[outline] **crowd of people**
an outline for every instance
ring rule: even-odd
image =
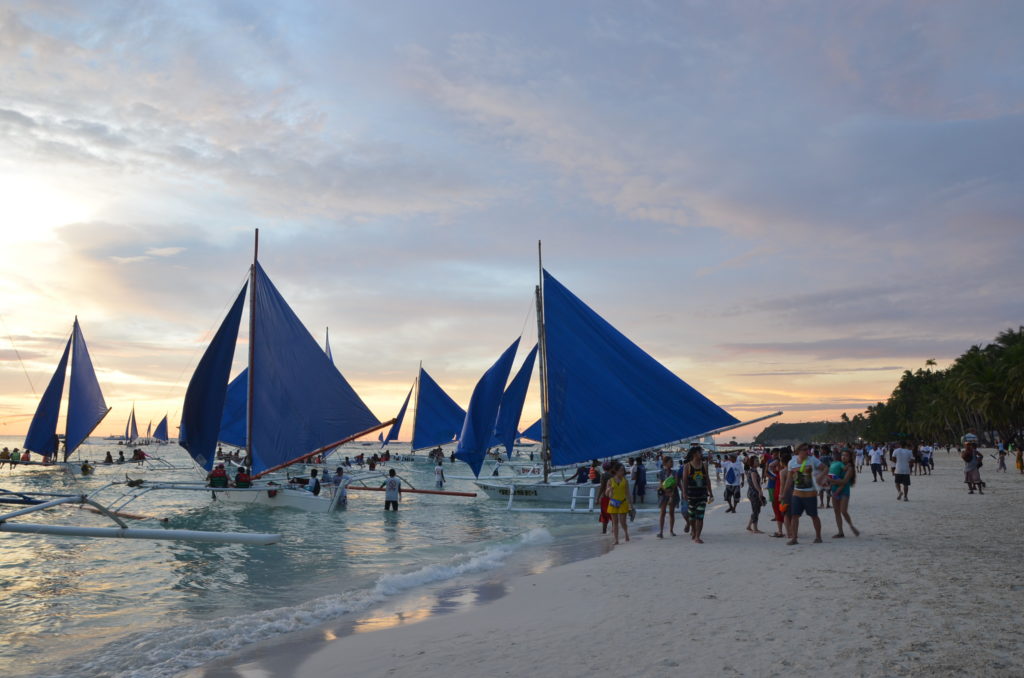
[[[835,539],[861,535],[850,515],[851,498],[859,476],[868,465],[873,482],[886,482],[886,473],[891,474],[898,501],[909,502],[911,476],[932,475],[937,446],[914,443],[862,444],[802,444],[794,448],[751,449],[739,454],[713,455],[695,444],[678,461],[666,453],[650,453],[629,459],[625,464],[615,460],[576,469],[575,482],[599,484],[601,533],[606,533],[611,525],[614,544],[630,540],[627,517],[635,515],[635,507],[646,503],[649,483],[646,462],[654,459],[657,468],[658,538],[665,538],[666,522],[669,536],[675,536],[677,510],[684,522],[683,531],[695,543],[701,544],[706,509],[715,498],[711,474],[715,474],[715,484],[722,487],[727,513],[737,513],[745,493],[751,511],[745,529],[752,534],[764,534],[760,527],[761,510],[768,509],[775,528],[769,536],[786,539],[789,546],[799,544],[801,519],[809,519],[814,531],[813,543],[822,543],[822,523],[818,511],[832,509],[836,526]],[[964,465],[964,482],[969,493],[985,494],[980,472],[984,460],[975,435],[964,435],[960,454]],[[1006,457],[1014,454],[1018,471],[1024,475],[1024,451],[1019,446],[999,444],[996,452],[997,470],[1006,472]]]

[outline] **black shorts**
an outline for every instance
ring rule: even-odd
[[[911,483],[909,474],[894,474],[894,480],[895,484],[909,486]]]
[[[817,517],[817,496],[806,497],[794,495],[789,506],[789,514],[792,516],[800,516],[805,512],[810,517]]]
[[[726,485],[725,490],[725,498],[728,502],[731,498],[738,502],[740,499],[741,489],[739,485]]]
[[[385,500],[385,510],[393,509],[394,511],[398,511],[398,500]]]

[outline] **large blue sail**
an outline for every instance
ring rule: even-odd
[[[168,433],[168,419],[166,414],[159,423],[153,433],[153,438],[159,441],[168,442],[169,438]]]
[[[61,400],[63,392],[69,355],[73,339],[69,338],[57,367],[38,405],[24,442],[24,449],[32,451],[42,455],[47,458],[54,457],[58,451],[58,438],[56,432]]]
[[[645,352],[597,314],[544,270],[544,319],[548,384],[549,445],[553,465],[563,465],[645,449],[699,434],[739,422],[735,418],[687,384]]]
[[[488,448],[494,435],[496,421],[502,397],[520,340],[518,337],[502,354],[496,362],[485,372],[476,385],[472,394],[456,452],[456,457],[469,465],[473,472],[478,477]]]
[[[241,448],[246,446],[246,436],[248,381],[248,368],[244,369],[229,383],[224,404],[218,441]]]
[[[540,442],[542,439],[542,420],[537,420],[523,431],[521,437],[530,440]]]
[[[412,434],[412,451],[453,442],[462,430],[466,414],[441,388],[433,378],[421,368],[419,376],[416,406],[417,411]]]
[[[252,440],[248,441],[253,454],[253,470],[258,473],[380,424],[301,322],[257,262],[256,272],[254,356],[250,374],[253,384]]]
[[[109,412],[97,379],[81,329],[76,318],[74,322],[72,356],[67,420],[66,425],[64,459],[74,452]]]
[[[195,461],[206,470],[212,469],[230,372],[247,285],[245,284],[200,361],[189,383],[184,401],[179,436],[179,444],[186,449]]]
[[[494,432],[496,440],[505,447],[507,456],[511,460],[519,423],[533,370],[538,347],[535,345],[528,355],[516,376],[509,385],[502,397]]]
[[[411,388],[396,417],[395,421],[386,437],[381,438],[382,447],[388,444],[389,442],[397,440],[407,409],[413,390],[412,388]]]

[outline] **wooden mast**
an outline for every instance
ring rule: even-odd
[[[256,269],[258,258],[259,231],[258,227],[255,232],[254,257],[250,272],[250,294],[248,352],[246,437],[247,465],[251,469],[254,462],[253,453],[253,444],[254,381],[255,324],[256,280]]]
[[[542,446],[541,453],[544,469],[543,482],[547,483],[551,467],[551,460],[549,438],[549,417],[548,380],[546,346],[546,334],[544,320],[543,289],[543,273],[541,241],[538,241],[538,256],[539,280],[536,291],[537,324],[540,361]]]

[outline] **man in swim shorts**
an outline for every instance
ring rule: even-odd
[[[791,519],[791,538],[786,544],[795,546],[798,542],[799,517],[806,512],[811,519],[814,526],[816,535],[814,543],[821,543],[821,523],[817,513],[818,476],[826,470],[819,459],[809,454],[811,448],[806,442],[797,447],[797,455],[788,463],[787,487],[792,486],[792,498],[789,508]]]

